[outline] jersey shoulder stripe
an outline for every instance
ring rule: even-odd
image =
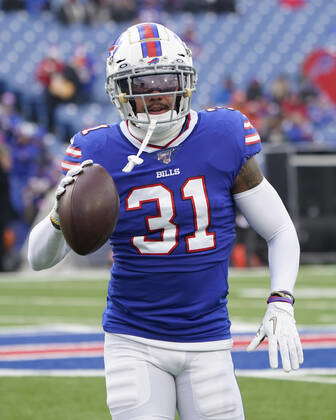
[[[61,170],[63,174],[66,174],[68,170],[78,167],[85,158],[88,150],[92,150],[100,146],[102,142],[104,143],[109,132],[114,125],[101,124],[90,128],[87,128],[77,133],[72,137],[70,141],[70,145],[66,148],[64,156],[61,162]]]
[[[245,118],[244,122],[245,142],[246,145],[251,145],[262,142],[261,141],[261,139],[257,131],[253,125],[245,115],[243,113],[243,115]]]

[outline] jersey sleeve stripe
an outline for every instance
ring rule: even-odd
[[[250,121],[248,121],[248,120],[244,122],[244,129],[252,129],[254,128]]]
[[[260,137],[258,133],[253,133],[255,134],[246,135],[245,138],[245,144],[249,145],[257,143],[262,141],[261,140]]]
[[[63,160],[61,163],[61,167],[62,169],[67,171],[74,168],[78,167],[81,163],[79,162],[72,162]]]
[[[68,146],[67,150],[66,148],[66,155],[71,157],[80,158],[81,158],[82,154],[81,150],[79,148],[71,146]]]

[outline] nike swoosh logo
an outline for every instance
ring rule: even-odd
[[[273,335],[275,335],[277,323],[277,317],[275,316],[271,318],[270,317],[269,321],[272,321],[273,325]]]

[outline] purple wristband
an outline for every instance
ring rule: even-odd
[[[290,304],[293,305],[293,300],[290,298],[283,297],[277,296],[271,296],[267,299],[267,303],[280,302],[285,302]]]
[[[278,290],[280,291],[275,291],[271,293],[267,300],[267,303],[278,302],[285,302],[290,304],[293,305],[295,301],[295,299],[293,295],[291,293],[284,290]]]

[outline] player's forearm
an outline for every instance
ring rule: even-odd
[[[292,223],[285,226],[282,231],[279,231],[268,243],[268,253],[271,282],[270,286],[272,291],[279,290],[284,290],[293,293],[294,286],[295,284],[299,266],[300,248],[296,231]]]
[[[63,259],[70,249],[65,240],[61,231],[55,229],[51,224],[48,216],[36,225],[32,230],[29,237],[28,246],[28,261],[32,268],[37,271],[49,268],[55,265]]]
[[[250,226],[267,241],[271,282],[270,286],[271,290],[286,290],[292,293],[295,283],[299,265],[299,260],[300,248],[295,228],[289,215],[283,203],[274,188],[264,179],[257,187],[239,194],[233,195],[237,206],[249,222]]]

